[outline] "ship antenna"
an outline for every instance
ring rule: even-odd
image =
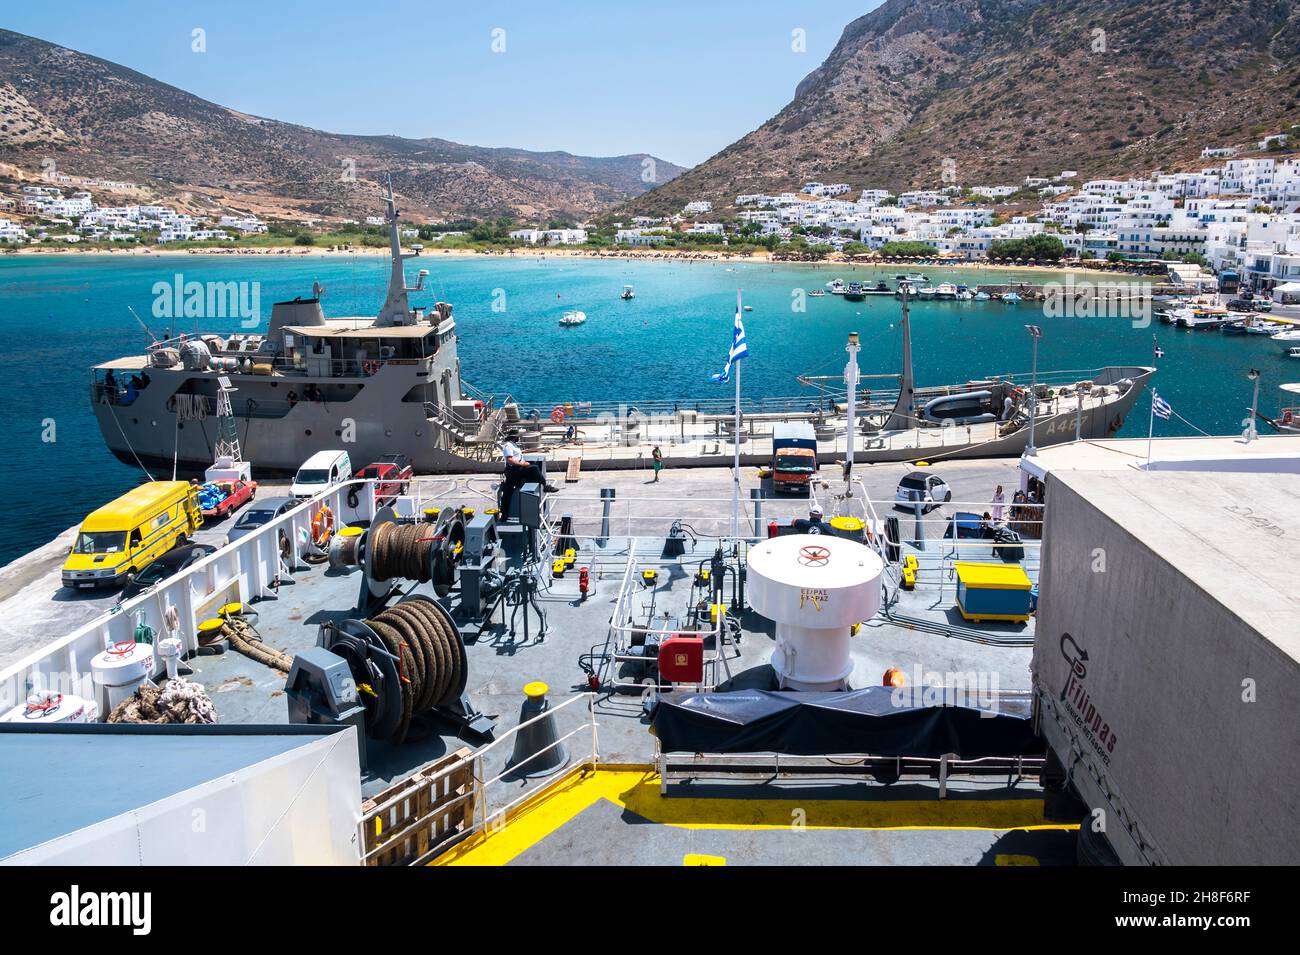
[[[157,337],[143,321],[135,311],[129,304],[127,309],[150,339],[152,343],[158,341]]]
[[[386,174],[387,195],[386,200],[386,218],[389,230],[391,262],[391,270],[386,301],[375,322],[375,327],[411,324],[412,316],[407,294],[410,291],[423,291],[423,275],[416,287],[406,287],[403,266],[404,259],[413,257],[418,253],[403,253],[401,249],[398,216],[390,174]]]

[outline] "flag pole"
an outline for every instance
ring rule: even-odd
[[[741,366],[743,362],[735,360],[734,365],[735,389],[735,423],[734,438],[735,442],[734,459],[732,537],[738,546],[740,487],[740,452],[741,430]],[[738,319],[742,309],[741,290],[737,289],[737,313]]]
[[[1151,462],[1153,433],[1154,425],[1154,410],[1155,392],[1153,387],[1150,392],[1150,408],[1147,459],[1146,469],[1149,471]],[[1153,333],[1153,367],[1155,366],[1156,360],[1156,352],[1158,348],[1158,341]]]

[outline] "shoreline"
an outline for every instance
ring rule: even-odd
[[[1116,272],[1079,265],[1012,265],[962,260],[924,265],[906,262],[852,261],[840,257],[814,261],[776,258],[770,251],[736,253],[715,251],[653,250],[526,249],[480,250],[458,248],[444,249],[425,247],[416,257],[427,260],[441,257],[487,259],[577,259],[666,262],[723,262],[728,264],[867,269],[946,269],[993,272],[1031,272],[1048,274],[1097,273],[1140,277],[1141,273]],[[9,257],[114,257],[251,256],[338,258],[343,257],[388,257],[388,247],[323,248],[291,246],[190,248],[170,250],[162,248],[134,246],[108,250],[98,249],[24,247],[0,256],[0,261]]]

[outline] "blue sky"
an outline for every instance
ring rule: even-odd
[[[876,7],[882,0],[661,0],[651,3],[587,0],[442,2],[330,0],[224,0],[220,3],[66,0],[56,3],[8,4],[0,15],[0,25],[110,60],[224,105],[254,114],[338,132],[435,136],[464,143],[604,155],[645,151],[683,165],[697,164],[766,120],[788,102],[798,81],[825,59],[848,22]],[[207,52],[192,52],[192,30],[205,30]],[[792,52],[792,32],[805,30],[806,53]],[[493,30],[504,29],[505,52],[493,53]]]

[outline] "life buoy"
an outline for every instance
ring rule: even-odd
[[[311,525],[312,539],[314,544],[318,547],[323,547],[327,544],[333,533],[334,521],[332,510],[326,505],[322,506],[313,517]]]
[[[563,422],[566,416],[564,408],[557,406],[552,411],[550,417],[551,421],[558,424]]]
[[[1281,419],[1283,424],[1290,425],[1293,421],[1293,413],[1292,409],[1285,409]]]
[[[363,363],[363,369],[366,375],[372,375],[376,374],[380,367],[380,362],[373,360],[368,360]]]

